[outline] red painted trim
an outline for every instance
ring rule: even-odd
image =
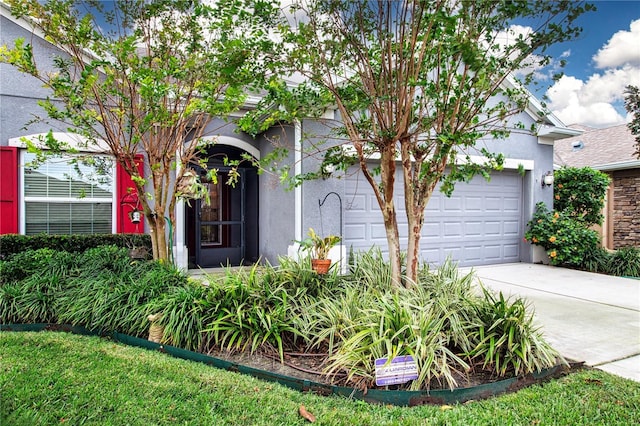
[[[0,234],[17,234],[19,231],[18,202],[19,198],[18,193],[18,149],[15,147],[0,147]]]
[[[116,190],[117,216],[116,227],[117,233],[136,233],[140,234],[144,233],[144,216],[138,224],[133,224],[129,217],[129,213],[136,207],[141,210],[141,206],[138,202],[138,198],[133,181],[122,165],[117,164],[116,171]],[[140,175],[144,176],[143,155],[136,155],[135,159]]]

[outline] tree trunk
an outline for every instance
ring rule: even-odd
[[[400,242],[395,209],[393,209],[393,213],[383,214],[389,251],[389,260],[391,268],[391,282],[394,287],[398,287],[402,286],[402,270],[401,257]]]
[[[382,152],[381,159],[381,190],[377,192],[378,198],[378,202],[380,206],[384,221],[389,251],[389,260],[391,267],[391,281],[393,286],[398,287],[402,286],[402,271],[400,242],[397,218],[397,214],[394,201],[394,190],[396,166],[395,148],[392,144],[388,149]]]
[[[421,232],[424,221],[424,210],[425,206],[415,206],[407,209],[408,231],[407,264],[407,270],[406,272],[407,280],[404,286],[409,287],[415,285],[418,281],[418,273],[420,261],[420,244]]]
[[[157,216],[155,217],[147,217],[149,224],[153,255],[154,260],[167,261],[168,259],[168,253],[167,242],[165,232],[165,224],[164,217],[160,218]]]

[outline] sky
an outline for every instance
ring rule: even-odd
[[[625,123],[631,118],[624,108],[623,93],[625,86],[630,85],[640,86],[640,0],[614,1],[590,1],[596,6],[597,11],[584,13],[578,21],[583,30],[578,39],[556,45],[549,50],[556,64],[562,59],[566,60],[563,77],[554,83],[551,76],[555,70],[553,65],[537,73],[539,82],[544,89],[536,89],[534,93],[539,99],[546,95],[546,106],[567,125],[580,124],[597,128],[609,127]]]

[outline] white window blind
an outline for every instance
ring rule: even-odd
[[[100,165],[101,173],[93,166],[81,163],[69,164],[69,158],[53,158],[37,167],[29,167],[29,163],[35,159],[34,154],[24,153],[23,159],[24,169],[24,193],[25,231],[27,235],[42,233],[55,234],[78,234],[111,233],[113,229],[112,218],[114,185],[113,181],[114,167],[112,160],[107,157],[98,157],[96,162]]]

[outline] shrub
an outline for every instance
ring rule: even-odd
[[[533,371],[554,365],[556,353],[545,343],[537,329],[531,325],[531,314],[522,301],[500,304],[496,298],[491,299],[488,294],[483,298],[478,298],[473,286],[474,274],[461,275],[454,263],[449,260],[434,272],[424,267],[419,274],[420,280],[412,290],[380,286],[369,279],[388,269],[388,264],[371,252],[356,258],[356,266],[368,265],[357,274],[347,278],[333,295],[318,300],[299,314],[308,327],[305,333],[313,337],[312,347],[327,347],[332,357],[325,373],[332,375],[344,375],[355,386],[372,387],[374,377],[374,359],[402,355],[413,355],[419,368],[419,378],[411,383],[410,389],[428,389],[435,381],[453,387],[472,367],[465,358],[471,357],[473,361],[492,368],[500,375]]]
[[[607,174],[589,167],[580,168],[570,167],[564,167],[554,172],[554,208],[558,211],[563,212],[570,217],[580,221],[588,225],[593,224],[602,224],[603,217],[602,212],[607,188],[610,182],[610,179]]]
[[[606,274],[611,274],[610,262],[611,260],[611,255],[604,247],[598,247],[592,250],[585,251],[583,259],[579,267],[581,269],[590,272]]]
[[[625,247],[617,250],[610,255],[609,267],[609,271],[612,275],[632,277],[640,277],[640,249],[633,247]]]
[[[59,317],[64,322],[103,332],[117,331],[137,336],[143,336],[149,328],[147,305],[164,296],[170,286],[185,285],[187,278],[181,271],[170,265],[153,261],[143,262],[129,261],[126,249],[119,248],[115,253],[114,261],[120,266],[111,270],[106,269],[98,273],[94,266],[85,270],[73,282],[69,289],[61,294],[58,300]],[[97,252],[87,251],[86,256]],[[123,259],[127,259],[128,263],[124,264]]]
[[[0,261],[0,283],[19,281],[31,276],[43,273],[49,273],[59,275],[66,275],[71,274],[77,263],[76,257],[69,253],[48,248],[42,248],[18,253],[6,261]]]
[[[35,250],[43,248],[48,248],[53,250],[74,253],[84,252],[88,249],[104,245],[113,245],[127,248],[142,247],[147,248],[151,253],[151,240],[149,235],[139,234],[103,234],[81,235],[58,235],[40,234],[31,236],[12,234],[0,235],[0,260],[6,260],[18,253],[30,250]]]
[[[529,229],[525,235],[525,239],[533,244],[542,246],[546,251],[553,265],[565,265],[577,267],[581,265],[585,256],[590,252],[596,250],[599,245],[599,237],[596,231],[588,228],[581,222],[574,219],[568,212],[549,211],[543,203],[538,203],[532,219],[528,224]]]

